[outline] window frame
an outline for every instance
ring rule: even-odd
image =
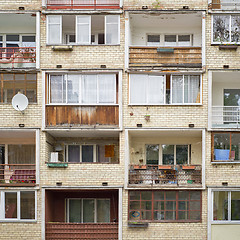
[[[231,23],[231,19],[233,15],[236,15],[240,17],[240,15],[239,14],[229,13],[215,13],[217,14],[212,14],[211,19],[211,45],[219,45],[223,44],[232,45],[240,45],[240,39],[239,42],[231,42],[231,31],[232,26]],[[229,38],[230,40],[227,42],[215,42],[214,39],[213,22],[214,24],[214,16],[230,16],[229,21]]]
[[[118,74],[116,73],[106,73],[86,74],[78,74],[58,73],[60,74],[55,73],[51,73],[47,75],[47,93],[48,93],[46,106],[47,105],[59,105],[74,106],[72,105],[81,106],[91,106],[95,105],[102,106],[119,106],[117,97],[119,96],[118,91],[119,93],[119,81]],[[99,100],[99,75],[114,75],[114,102],[112,103],[100,103]],[[95,75],[97,79],[97,90],[96,88],[97,94],[97,102],[95,103],[83,103],[82,100],[82,86],[83,76],[85,76],[86,75]],[[62,103],[52,103],[51,100],[51,76],[61,76],[62,78],[62,84],[64,84],[64,80],[65,80],[66,88],[66,96],[65,101],[64,103],[63,94],[63,89],[62,92]],[[68,75],[76,75],[78,76],[79,84],[79,91],[78,89],[79,97],[79,102],[77,103],[68,103],[68,90],[67,86],[68,82]]]
[[[212,189],[211,194],[211,223],[214,224],[231,224],[240,224],[240,219],[238,220],[231,220],[231,193],[234,192],[240,192],[240,190],[227,189],[227,188],[225,189]],[[214,208],[214,192],[227,192],[228,194],[228,219],[230,220],[214,220],[214,212],[213,214]]]
[[[35,190],[4,190],[0,192],[0,222],[36,222],[37,220],[37,191]],[[21,206],[21,198],[20,193],[22,192],[34,192],[35,214],[35,218],[33,219],[22,219],[20,218]],[[5,193],[17,193],[17,218],[5,218]]]
[[[198,200],[191,200],[190,197],[190,192],[194,192],[191,190],[131,190],[128,195],[128,221],[130,222],[134,221],[135,222],[165,222],[178,223],[176,222],[183,223],[189,223],[193,222],[200,223],[202,222],[202,191],[196,190],[194,191],[196,192],[200,192],[200,199]],[[196,211],[200,212],[200,219],[198,220],[190,220],[192,219],[182,220],[177,219],[175,220],[154,220],[154,211],[154,202],[164,201],[164,207],[168,201],[175,202],[176,204],[176,208],[175,210],[176,214],[176,218],[178,218],[178,215],[179,211],[184,211],[188,212],[192,211]],[[130,211],[137,211],[142,212],[141,203],[143,201],[151,201],[152,210],[148,210],[146,211],[151,211],[152,216],[152,220],[144,220],[138,219],[140,220],[134,220],[130,219]],[[198,202],[200,202],[200,210],[189,210],[189,208],[186,210],[180,210],[178,204],[179,201]],[[151,200],[141,200],[141,192],[151,192],[152,196]],[[140,192],[140,200],[130,200],[130,192]],[[189,194],[189,200],[179,200],[179,192],[188,192]],[[164,194],[164,200],[154,200],[154,193],[156,192],[163,192]],[[166,192],[175,192],[176,199],[174,200],[166,200]],[[131,210],[130,207],[130,202],[134,202],[138,201],[140,205],[139,211],[135,209]],[[164,212],[169,210],[165,208]],[[141,212],[140,214],[141,217]]]
[[[75,31],[74,33],[76,37],[75,38],[75,42],[68,43],[64,43],[63,32],[63,20],[62,16],[64,15],[55,14],[53,15],[47,15],[47,19],[46,34],[46,45],[49,46],[55,46],[64,45],[68,46],[72,45],[77,46],[97,46],[116,46],[120,45],[120,23],[121,23],[119,14],[105,15],[100,15],[104,17],[104,35],[105,43],[103,44],[99,44],[95,41],[94,43],[91,42],[92,32],[91,34],[92,20],[91,15],[81,14],[83,15],[73,15],[76,17],[75,20],[75,25],[74,27]],[[77,31],[78,33],[77,26],[77,17],[80,16],[87,16],[90,18],[89,27],[89,42],[81,43],[77,42]],[[118,16],[117,25],[118,25],[118,35],[117,42],[115,43],[110,43],[106,44],[106,24],[107,26],[106,18],[109,16]],[[58,43],[51,43],[50,39],[49,16],[60,16],[60,42]],[[110,24],[115,24],[117,23],[107,23]],[[57,23],[53,23],[51,24],[55,24]]]
[[[97,222],[97,201],[100,200],[108,200],[109,202],[109,207],[110,205],[109,212],[109,224],[111,221],[111,199],[109,198],[66,198],[65,201],[66,211],[65,220],[67,223],[71,223],[69,221],[69,209],[70,203],[69,205],[69,200],[78,200],[80,201],[81,209],[81,223],[85,223],[87,222],[83,222],[83,210],[84,212],[83,204],[83,200],[94,200],[94,222],[92,223],[99,223],[101,222]]]
[[[230,159],[228,160],[214,160],[214,134],[230,134],[230,138],[229,143],[230,149],[229,149],[231,153],[232,140],[231,142],[232,136],[232,134],[240,134],[240,132],[236,132],[226,131],[222,132],[216,131],[212,131],[211,134],[211,163],[217,163],[221,164],[221,163],[225,164],[240,163],[240,158],[239,160],[231,161]]]
[[[163,35],[163,43],[165,47],[174,47],[172,48],[177,47],[193,47],[193,34],[183,33],[177,33],[179,34],[173,33],[166,33],[164,34]],[[190,37],[189,46],[183,46],[179,45],[179,35],[189,35]],[[167,42],[165,40],[165,36],[168,35],[175,35],[176,37],[176,46],[171,46],[166,44]]]
[[[138,75],[135,73],[131,73],[133,74],[129,74],[128,93],[129,98],[128,103],[129,106],[179,106],[183,105],[196,106],[201,106],[202,104],[202,74],[189,74],[170,74],[170,96],[169,94],[170,99],[169,103],[166,103],[166,95],[167,97],[166,90],[166,82],[167,78],[165,77],[168,75],[164,74],[156,75],[152,75],[153,76],[163,76],[164,78],[164,103],[131,103],[131,75]],[[172,103],[172,76],[176,76],[174,75],[179,75],[183,76],[183,81],[185,76],[199,76],[200,84],[199,92],[200,94],[200,99],[199,103],[184,103],[184,92],[183,95],[183,102],[181,103]],[[152,74],[144,74],[142,75],[151,76],[151,75]],[[184,91],[184,85],[183,87],[183,93]],[[141,75],[140,73],[139,75]]]

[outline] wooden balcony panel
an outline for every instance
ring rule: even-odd
[[[201,47],[160,47],[158,48],[165,49],[174,49],[174,52],[157,52],[158,47],[136,47],[130,47],[129,52],[129,67],[146,67],[157,66],[162,67],[166,66],[171,67],[191,67],[198,68],[202,66],[202,60]]]
[[[116,223],[61,223],[57,222],[59,223],[46,223],[46,240],[73,239],[78,239],[99,240],[117,240],[118,238],[118,224]]]
[[[119,122],[119,106],[46,106],[46,125],[50,127],[53,126],[77,126],[86,125],[90,126],[98,125],[118,126]]]

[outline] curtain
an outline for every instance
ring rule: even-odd
[[[148,94],[147,92],[148,99],[148,103],[157,103],[161,104],[164,103],[164,77],[162,76],[150,76],[149,74],[148,85]]]
[[[22,192],[21,190],[20,195],[20,211],[21,219],[35,219],[35,192],[31,192],[27,191],[28,192]]]
[[[149,75],[139,74],[131,74],[130,77],[130,103],[133,104],[141,104],[146,103],[146,83],[148,76]]]
[[[184,103],[196,103],[197,101],[198,96],[200,92],[200,76],[196,76],[193,75],[189,76],[185,76],[184,79]]]
[[[82,145],[82,162],[93,162],[93,145]]]
[[[80,146],[78,145],[68,145],[68,162],[80,162]]]
[[[83,222],[81,220],[81,211],[82,205],[81,207],[82,200],[80,199],[69,199],[69,222],[72,223],[79,223]]]
[[[119,16],[114,16],[108,15],[110,16],[105,16],[105,23],[106,33],[105,31],[106,37],[106,44],[119,44]]]
[[[70,103],[79,103],[79,75],[67,75],[67,102]]]
[[[82,103],[97,103],[97,75],[83,75],[82,78]]]
[[[98,199],[97,202],[97,222],[104,223],[102,222],[109,223],[110,221],[110,200],[108,199]]]
[[[95,208],[94,199],[83,199],[83,222],[86,223],[90,222],[94,222],[94,212]]]
[[[61,42],[62,29],[61,28],[62,20],[62,16],[47,16],[48,20],[48,43],[51,44],[60,44]]]
[[[66,99],[65,97],[66,95],[66,83],[63,75],[51,75],[50,78],[50,103],[65,103]]]
[[[173,75],[172,78],[172,95],[171,93],[172,99],[172,103],[182,103],[183,101],[183,76],[181,75]]]
[[[90,44],[90,40],[91,30],[90,31],[91,23],[91,16],[76,16],[76,22],[77,26],[76,31],[76,42],[79,44]]]
[[[112,74],[99,74],[98,77],[99,98],[99,103],[114,103],[116,102],[115,98],[116,86],[116,75]]]

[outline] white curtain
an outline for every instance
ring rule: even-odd
[[[79,103],[79,75],[67,75],[67,102],[70,103]]]
[[[83,75],[82,78],[82,103],[97,103],[97,75]]]
[[[130,103],[133,104],[145,104],[146,102],[146,84],[148,77],[148,75],[140,74],[131,74],[130,77]]]
[[[163,104],[164,102],[164,95],[165,97],[164,90],[164,77],[162,76],[150,76],[149,74],[148,83],[148,91],[147,95],[148,97],[148,103],[156,103]]]
[[[97,222],[100,223],[109,223],[110,221],[110,200],[108,199],[97,199]]]
[[[99,96],[99,103],[115,103],[116,101],[115,97],[116,89],[116,75],[112,74],[99,74],[98,77]]]
[[[119,16],[112,16],[108,15],[110,16],[105,16],[105,34],[106,34],[105,39],[106,37],[105,42],[107,44],[119,44]]]
[[[189,76],[185,76],[184,83],[184,102],[187,103],[196,103],[198,95],[200,91],[200,76],[196,76],[193,75]]]
[[[172,103],[183,103],[183,75],[173,75],[172,78],[172,90],[171,94],[172,98]]]
[[[91,16],[76,16],[76,42],[79,44],[90,44],[91,28]]]
[[[66,84],[63,75],[51,75],[50,78],[50,103],[65,103],[66,89]]]
[[[61,29],[62,21],[62,16],[47,16],[48,20],[48,43],[51,44],[59,44],[61,43],[62,33],[62,27]]]

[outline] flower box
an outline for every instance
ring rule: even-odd
[[[171,170],[172,168],[172,166],[170,165],[159,165],[158,168],[160,170]]]
[[[236,45],[219,45],[219,50],[229,49],[230,50],[237,50],[238,46]]]
[[[128,227],[135,228],[144,228],[148,227],[148,223],[140,222],[128,222]]]
[[[53,168],[67,168],[68,167],[68,163],[62,162],[48,162],[47,165],[48,167]]]
[[[147,168],[147,166],[145,165],[134,165],[134,169],[146,170]]]
[[[195,166],[182,166],[182,170],[195,170]]]

